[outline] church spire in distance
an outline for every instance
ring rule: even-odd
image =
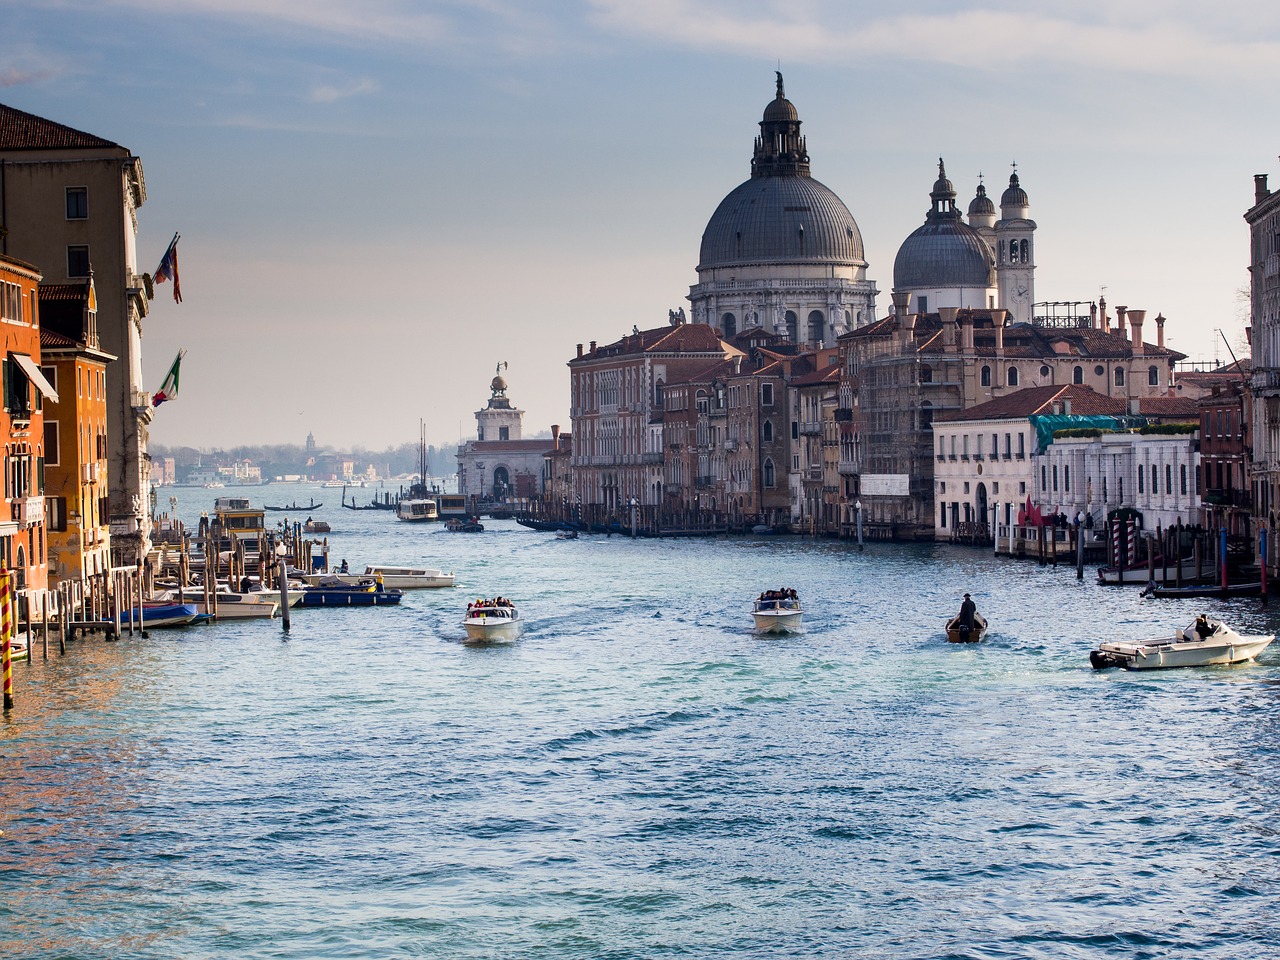
[[[804,138],[799,133],[801,122],[795,107],[785,96],[782,73],[776,71],[776,98],[766,106],[760,126],[760,135],[756,138],[751,170],[752,179],[775,176],[810,176],[809,158]]]

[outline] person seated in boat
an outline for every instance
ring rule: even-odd
[[[341,562],[338,572],[341,574],[348,574],[349,572],[348,561],[344,558]]]
[[[240,592],[245,593],[249,593],[252,587],[250,578],[247,575],[242,578],[240,584]]]
[[[1216,628],[1210,622],[1205,614],[1202,614],[1197,617],[1194,628],[1197,636],[1203,640],[1208,638],[1214,633]]]

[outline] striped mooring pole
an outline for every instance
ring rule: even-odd
[[[14,705],[12,679],[12,658],[11,639],[13,635],[12,574],[0,568],[0,666],[3,672],[3,708],[6,712],[12,709]]]

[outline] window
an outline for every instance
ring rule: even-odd
[[[87,199],[87,187],[66,187],[66,218],[70,220],[75,219],[84,219],[88,218]]]
[[[1019,382],[1018,371],[1016,367],[1011,366],[1008,371],[1008,386],[1017,386]]]
[[[484,427],[481,425],[477,427],[477,440],[482,442],[485,438],[484,437]]]
[[[999,441],[998,434],[993,433],[991,439],[992,439],[991,452],[991,459],[993,460],[997,459],[999,450]]]
[[[737,331],[737,324],[735,315],[732,313],[725,313],[722,317],[721,323],[722,331],[726,337],[732,337],[736,335]]]
[[[1125,382],[1124,368],[1117,366],[1114,372],[1114,381],[1116,386],[1123,386]]]
[[[773,442],[774,438],[774,429],[771,421],[765,420],[763,427],[763,440],[767,443]]]
[[[1172,493],[1172,465],[1166,465],[1165,472],[1165,488],[1166,494]]]
[[[1011,458],[1011,433],[1005,433],[1004,458],[1007,460]]]
[[[793,342],[798,339],[798,315],[793,311],[787,310],[784,316],[785,323],[788,338]]]
[[[88,245],[69,245],[67,249],[67,277],[72,278],[88,277],[90,272],[90,257]]]
[[[48,511],[48,526],[51,531],[62,532],[67,531],[67,513],[65,497],[49,497],[46,501],[46,507]]]
[[[797,440],[799,435],[798,432],[798,421],[791,421],[791,439]]]
[[[809,342],[816,343],[823,341],[825,337],[825,319],[822,312],[816,310],[809,313],[808,322]]]
[[[1047,473],[1047,467],[1043,464],[1041,467],[1040,490],[1044,491],[1048,490]]]
[[[48,465],[56,466],[60,464],[59,429],[59,425],[57,421],[44,420],[44,448],[46,452],[46,461]]]
[[[1142,466],[1140,464],[1137,469],[1138,493],[1141,494],[1144,492],[1144,476],[1145,472]]]
[[[1063,465],[1063,477],[1064,491],[1070,493],[1070,469],[1069,465]]]
[[[1183,495],[1187,494],[1187,469],[1185,464],[1180,465],[1180,491]]]
[[[1058,492],[1058,467],[1055,463],[1052,468],[1052,488],[1054,492]]]
[[[932,368],[926,364],[919,367],[919,380],[920,384],[933,383],[933,373]]]
[[[1040,369],[1040,376],[1043,378],[1048,378],[1050,383],[1052,381],[1050,368],[1046,365],[1042,365]]]
[[[1017,459],[1024,459],[1025,455],[1025,435],[1019,432],[1018,437],[1018,444]]]
[[[1095,376],[1103,376],[1105,372],[1103,365],[1095,365]]]
[[[1083,384],[1083,368],[1077,364],[1073,369],[1073,384]]]
[[[501,426],[499,429],[499,440],[504,441],[511,439],[509,435],[510,429],[508,426]]]
[[[1148,382],[1150,386],[1158,386],[1160,382],[1159,368],[1155,366],[1151,366],[1148,370]]]
[[[773,384],[766,383],[761,385],[761,404],[764,406],[772,406],[774,403],[774,391]]]
[[[940,506],[940,521],[939,525],[940,529],[945,529],[947,526],[947,505],[943,502]]]
[[[928,300],[927,296],[922,296],[918,298],[918,313],[923,315],[928,313]]]
[[[991,367],[984,365],[981,369],[981,386],[991,386]]]
[[[772,459],[765,459],[763,470],[764,486],[772,489],[775,485],[775,469]]]

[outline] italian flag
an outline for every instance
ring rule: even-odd
[[[165,401],[174,399],[178,396],[180,375],[180,364],[186,353],[185,349],[180,349],[160,389],[153,397],[153,405],[157,407]]]

